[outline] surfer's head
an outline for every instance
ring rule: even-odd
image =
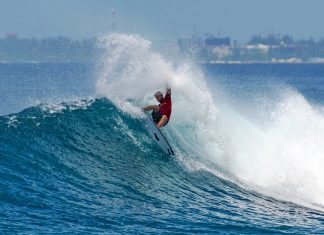
[[[162,92],[158,91],[157,91],[154,96],[155,96],[156,100],[159,102],[161,102],[163,98],[163,96]]]

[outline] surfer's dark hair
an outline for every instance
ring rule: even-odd
[[[163,93],[161,91],[157,91],[154,95],[155,96],[161,96],[159,95],[163,96]]]

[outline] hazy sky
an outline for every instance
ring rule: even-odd
[[[308,38],[312,36],[316,39],[324,37],[324,0],[0,0],[0,37],[4,37],[9,32],[16,32],[21,37],[44,37],[61,35],[76,38],[83,38],[105,33],[111,31],[111,23],[112,19],[111,8],[115,6],[117,29],[126,32],[137,33],[149,38],[174,38],[190,36],[194,30],[199,34],[210,33],[215,35],[228,36],[241,42],[247,41],[251,35],[273,33],[288,34],[298,38]]]

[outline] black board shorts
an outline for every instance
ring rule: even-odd
[[[151,113],[153,121],[157,124],[158,124],[161,119],[163,115],[160,111],[152,111],[152,113]],[[166,122],[163,126],[166,126],[169,120],[168,118]]]

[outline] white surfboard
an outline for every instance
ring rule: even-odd
[[[149,133],[152,137],[153,139],[158,145],[165,153],[170,155],[174,155],[174,153],[169,143],[163,134],[156,125],[152,119],[149,115],[150,114],[145,113],[147,117],[143,119],[144,122],[144,126]]]

